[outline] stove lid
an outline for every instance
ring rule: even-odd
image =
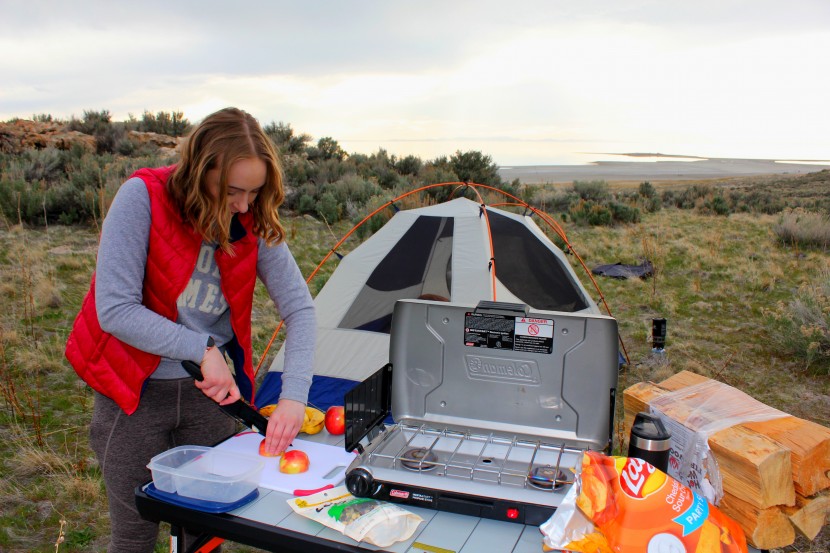
[[[392,365],[387,363],[378,371],[346,393],[344,397],[345,422],[344,443],[346,451],[352,451],[356,449],[362,453],[361,440],[381,426],[386,418],[390,414],[391,396],[391,385]]]
[[[573,447],[603,450],[611,443],[618,370],[617,322],[608,316],[533,310],[524,305],[482,301],[476,306],[419,300],[400,300],[395,304],[390,339],[390,360],[392,365],[391,410],[394,421],[458,429],[481,429],[501,435],[563,441]]]

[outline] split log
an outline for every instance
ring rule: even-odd
[[[792,477],[796,492],[806,497],[812,496],[825,489],[830,488],[830,429],[815,423],[795,417],[789,416],[781,418],[758,422],[750,422],[740,425],[774,440],[791,451]],[[711,380],[703,376],[687,371],[682,371],[659,383],[659,387],[673,391]]]
[[[786,514],[797,531],[810,540],[813,540],[821,530],[830,514],[830,494],[824,494],[810,498],[799,495],[796,498],[796,505],[792,507],[783,507],[782,510]]]
[[[792,544],[795,540],[795,530],[790,520],[780,507],[772,507],[760,510],[756,509],[749,504],[730,494],[726,493],[718,506],[722,512],[736,521],[742,528],[750,545],[758,549],[770,549],[784,547]]]
[[[812,496],[825,489],[830,488],[830,429],[815,423],[795,417],[786,417],[778,419],[744,424],[745,427],[765,435],[786,447],[792,452],[792,459],[793,479],[796,491],[806,497]]]
[[[724,489],[758,509],[763,509],[778,505],[793,505],[795,501],[795,491],[792,479],[791,453],[774,441],[762,435],[740,427],[731,427],[713,434],[708,440],[709,446],[718,464]]]
[[[757,433],[740,427],[730,427],[712,434],[707,442],[719,466],[724,490],[756,509],[763,509],[777,505],[795,505],[795,491],[790,475],[792,474],[790,452],[775,441]],[[623,395],[626,420],[632,420],[638,411],[648,410],[647,403],[666,392],[657,386],[649,383],[639,383],[625,390]],[[687,419],[690,409],[679,401],[663,414],[681,423]]]

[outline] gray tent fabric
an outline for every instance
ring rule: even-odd
[[[582,284],[563,253],[528,216],[491,207],[485,207],[464,197],[439,204],[397,212],[381,229],[341,259],[337,267],[315,298],[318,340],[315,353],[314,376],[309,401],[319,407],[342,403],[345,391],[367,378],[388,362],[391,314],[397,300],[418,298],[476,305],[481,299],[526,304],[534,309],[599,315],[599,309]],[[257,394],[260,402],[278,397],[285,356],[282,348],[275,358]]]
[[[592,273],[597,275],[620,279],[639,278],[644,279],[653,276],[654,267],[650,261],[646,260],[638,265],[628,265],[620,263],[601,265],[592,269]]]

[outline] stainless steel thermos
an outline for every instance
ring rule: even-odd
[[[628,456],[642,459],[664,472],[668,472],[668,466],[671,434],[667,430],[662,422],[658,417],[645,412],[640,412],[635,417],[630,434]]]

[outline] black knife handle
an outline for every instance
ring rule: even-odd
[[[203,376],[200,366],[194,362],[187,360],[181,362],[183,367],[196,381],[203,381]]]
[[[268,419],[262,415],[253,407],[241,398],[233,403],[226,405],[218,405],[221,410],[242,424],[265,436],[268,423]],[[202,381],[203,377],[200,366],[194,362],[186,360],[181,362],[183,367],[196,381]]]

